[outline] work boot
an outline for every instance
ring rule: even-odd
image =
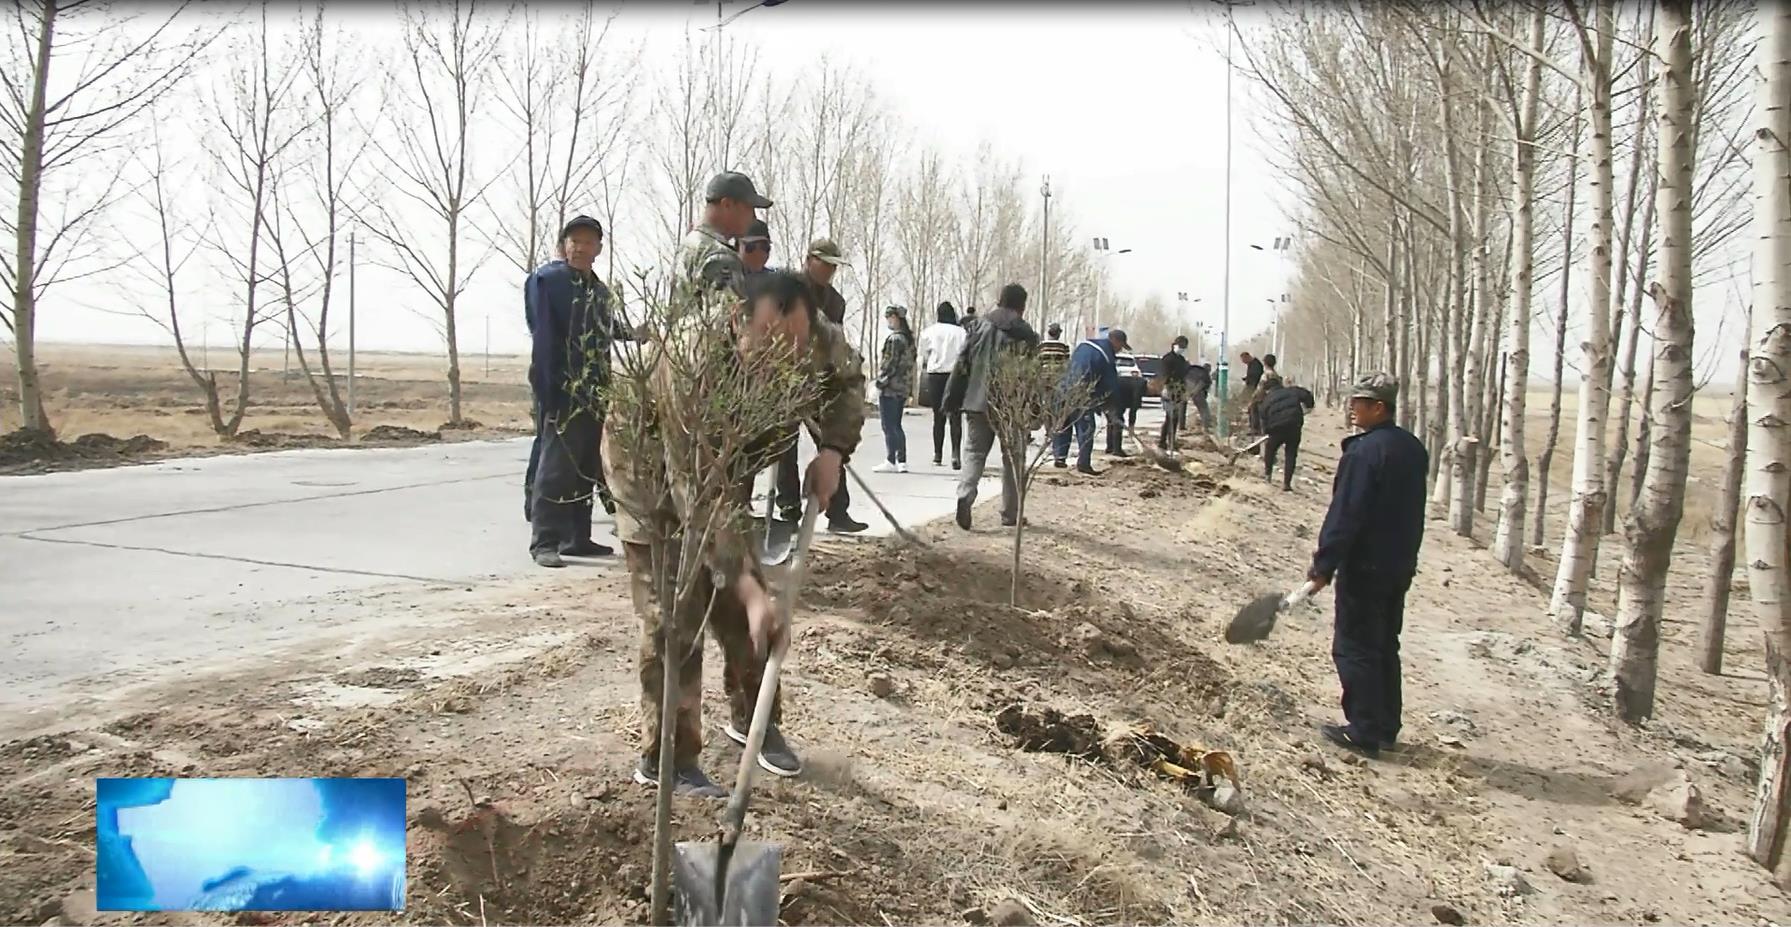
[[[839,534],[853,534],[860,533],[868,529],[868,524],[855,520],[849,515],[844,515],[836,518],[829,518],[827,529],[830,533]]]
[[[800,760],[785,740],[776,724],[771,724],[765,734],[764,741],[758,757],[758,765],[767,772],[786,778],[799,775],[803,768]],[[747,733],[738,730],[731,721],[723,728],[728,737],[744,747],[747,739]]]
[[[775,516],[776,521],[791,523],[797,523],[801,521],[803,511],[799,508],[784,508],[780,507]]]
[[[1002,516],[1001,523],[1003,527],[1016,527],[1016,519],[1011,516]],[[1030,527],[1030,519],[1020,519],[1026,526]]]
[[[1078,464],[1076,468],[1076,472],[1090,476],[1100,476],[1103,471],[1099,471],[1093,468],[1092,465],[1084,464]]]
[[[532,550],[532,557],[537,565],[549,568],[564,568],[566,564],[559,552],[552,549]]]
[[[1109,449],[1107,453],[1109,456],[1117,458],[1128,458],[1133,455],[1121,448],[1114,449]]]
[[[613,556],[615,552],[612,548],[589,539],[585,539],[561,548],[559,552],[562,557],[579,557],[592,558]]]
[[[1055,469],[1067,469],[1068,465],[1067,460],[1063,459],[1056,459],[1052,462]]]
[[[960,528],[967,531],[971,529],[972,525],[971,513],[973,504],[972,500],[961,497],[956,502],[956,522]]]
[[[727,791],[712,781],[697,765],[674,769],[673,783],[674,795],[711,799],[722,799],[728,797]],[[633,778],[636,783],[652,788],[658,788],[658,764],[644,755],[638,763],[633,773]]]
[[[1380,745],[1359,738],[1348,730],[1344,725],[1324,724],[1319,726],[1321,734],[1332,743],[1370,758],[1378,758],[1380,753]]]

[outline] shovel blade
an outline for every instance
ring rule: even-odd
[[[760,552],[760,563],[765,566],[775,566],[783,564],[791,555],[798,526],[794,523],[780,520],[776,518],[768,518],[766,522],[763,547]]]
[[[725,897],[715,898],[717,869],[719,864],[719,845],[711,842],[681,842],[675,845],[672,862],[674,919],[676,923],[691,927],[775,927],[779,920],[781,893],[780,877],[782,846],[741,840],[733,851],[726,878]]]

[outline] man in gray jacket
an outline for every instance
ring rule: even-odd
[[[990,378],[1002,351],[1036,352],[1041,339],[1023,317],[1028,294],[1020,284],[1010,283],[1000,291],[997,308],[968,322],[968,338],[959,360],[947,381],[945,402],[948,411],[964,411],[967,422],[964,463],[957,489],[956,521],[961,528],[969,531],[979,483],[997,436],[987,413]],[[1018,500],[1017,476],[1004,466],[1002,476],[1002,525],[1012,527],[1017,520]]]

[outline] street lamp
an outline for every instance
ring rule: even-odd
[[[1114,255],[1121,255],[1131,253],[1133,249],[1126,248],[1115,251],[1111,250],[1109,238],[1098,237],[1093,240],[1093,248],[1101,259],[1101,273],[1097,279],[1097,295],[1094,310],[1094,327],[1098,333],[1101,326],[1104,294],[1104,285],[1107,267],[1107,259]]]
[[[1047,318],[1048,300],[1046,287],[1048,279],[1050,199],[1052,195],[1050,190],[1049,175],[1043,175],[1040,191],[1043,201],[1043,215],[1041,245],[1041,259],[1039,293],[1040,297],[1039,302],[1040,309],[1037,318]]]
[[[726,26],[752,10],[779,5],[787,0],[761,0],[736,12],[724,19],[724,5],[731,0],[716,0],[716,24],[712,27],[705,27],[700,31],[714,30],[711,69],[712,88],[711,93],[712,118],[717,146],[723,144],[720,63],[722,32]],[[718,163],[715,170],[728,170],[728,164]],[[705,4],[708,0],[696,0]]]

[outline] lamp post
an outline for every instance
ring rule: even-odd
[[[779,5],[787,0],[761,0],[724,18],[724,6],[730,0],[716,0],[716,22],[713,28],[711,75],[712,87],[710,103],[718,157],[725,162],[724,135],[722,130],[721,77],[720,58],[722,33],[726,26],[747,13],[759,8]],[[719,163],[715,166],[717,171],[728,169],[728,164]],[[705,31],[712,27],[705,27]]]
[[[1109,238],[1098,237],[1093,240],[1094,251],[1101,257],[1101,271],[1097,278],[1097,292],[1094,310],[1093,326],[1097,333],[1101,327],[1103,314],[1104,286],[1108,260],[1111,256],[1131,253],[1132,249],[1127,248],[1116,251],[1111,250]]]
[[[1049,176],[1044,174],[1040,190],[1043,201],[1043,213],[1041,243],[1041,260],[1039,288],[1039,318],[1046,318],[1048,313],[1047,283],[1048,279],[1050,204],[1051,194]]]

